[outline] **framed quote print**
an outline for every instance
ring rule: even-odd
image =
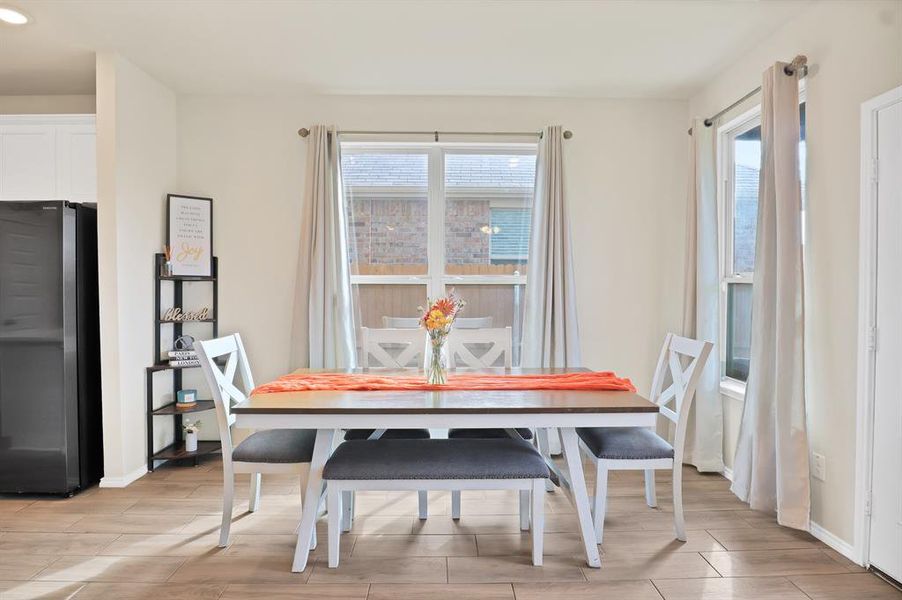
[[[172,276],[199,276],[208,277],[212,275],[212,198],[207,198],[169,194],[167,198],[167,242],[171,254]]]

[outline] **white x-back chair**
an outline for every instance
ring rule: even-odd
[[[500,361],[509,370],[512,366],[512,327],[496,328],[458,328],[462,319],[456,319],[448,340],[449,367],[454,368],[462,367],[475,369],[496,367]],[[502,429],[484,429],[474,430],[450,429],[448,436],[452,439],[479,439],[508,437],[508,433]],[[521,529],[528,528],[529,494],[521,490],[520,501]],[[461,490],[452,490],[451,496],[452,504],[452,519],[459,519],[461,512]],[[520,429],[517,435],[530,440],[532,436],[530,429]],[[476,348],[482,350],[482,354],[477,354]]]
[[[422,363],[425,346],[425,333],[419,329],[397,328],[375,328],[361,327],[361,350],[360,358],[362,368],[368,368],[374,366],[385,368],[397,368],[416,367]],[[400,352],[393,355],[388,352],[389,347],[400,348]],[[372,359],[376,361],[377,365],[371,365]]]
[[[231,412],[232,406],[246,399],[254,384],[246,354],[240,335],[236,334],[194,344],[205,376],[212,393],[216,410],[222,446],[223,468],[223,511],[219,546],[224,547],[228,545],[234,495],[234,474],[239,473],[251,473],[249,510],[255,512],[260,505],[261,474],[298,474],[300,478],[300,490],[305,490],[316,430],[299,430],[283,429],[254,432],[235,447],[230,430],[236,419]],[[236,374],[240,375],[241,388],[234,384]],[[316,544],[314,536],[312,547]]]
[[[419,366],[423,363],[426,341],[426,333],[418,328],[418,319],[412,318],[413,328],[402,327],[406,318],[383,317],[383,323],[387,320],[399,321],[396,327],[380,328],[361,327],[361,347],[360,360],[362,368],[370,368],[374,366],[378,368],[399,369]],[[427,439],[431,436],[428,429],[367,430],[355,429],[346,432],[344,438],[348,441],[375,438],[400,439]],[[355,499],[352,491],[346,491],[344,495],[343,510],[343,530],[348,531],[352,526],[355,508]],[[428,517],[428,492],[420,489],[418,497],[418,512],[420,520]],[[401,349],[394,354],[389,353],[389,349]],[[376,365],[371,364],[374,358]]]
[[[657,506],[654,475],[656,469],[672,469],[674,524],[677,540],[686,541],[682,501],[682,461],[689,414],[698,380],[713,347],[713,343],[667,334],[664,342],[653,379],[650,400],[659,406],[660,414],[676,425],[674,441],[672,446],[651,429],[635,427],[585,428],[577,429],[582,449],[596,465],[596,484],[593,508],[593,519],[598,544],[602,542],[606,503],[608,470],[645,470],[646,503],[651,507]],[[665,382],[669,379],[672,383],[665,388]]]
[[[454,368],[462,367],[473,368],[488,368],[496,366],[502,366],[508,369],[512,368],[512,327],[498,328],[453,329],[448,337],[449,367]],[[485,350],[480,354],[476,355],[474,346]],[[500,360],[504,365],[497,365]],[[455,320],[455,326],[459,320]]]

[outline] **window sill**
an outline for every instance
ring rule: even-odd
[[[746,383],[730,378],[723,378],[720,383],[720,392],[722,395],[738,401],[745,401]]]

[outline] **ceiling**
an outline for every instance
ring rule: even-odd
[[[94,92],[94,51],[117,51],[179,93],[244,94],[302,93],[686,98],[710,77],[797,14],[813,0],[729,0],[537,1],[267,0],[0,0],[29,12],[35,22],[25,27],[0,26],[0,94],[89,94]]]

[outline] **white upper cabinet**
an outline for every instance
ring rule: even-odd
[[[96,202],[97,189],[95,129],[93,122],[89,125],[67,125],[58,127],[56,144],[57,154],[57,193],[64,199],[80,202]]]
[[[47,200],[58,199],[82,202],[96,202],[96,166],[95,119],[93,115],[78,116],[26,115],[22,116],[0,116],[0,200]]]
[[[6,200],[27,199],[53,199],[56,194],[56,132],[53,126],[23,126],[0,126],[0,199]]]

